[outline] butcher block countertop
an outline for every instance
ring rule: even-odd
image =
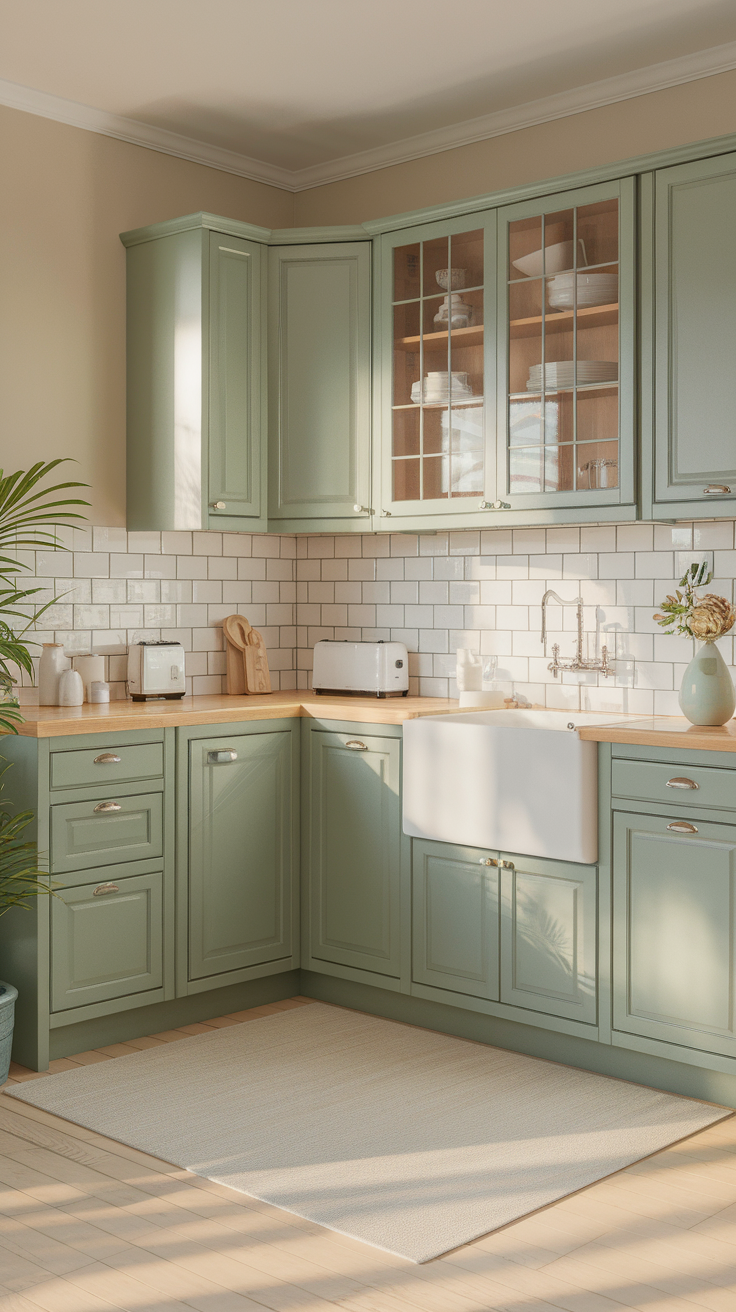
[[[185,697],[179,700],[153,700],[145,702],[115,701],[105,704],[86,704],[80,707],[21,707],[25,720],[17,727],[21,735],[42,738],[93,733],[238,722],[306,716],[315,718],[381,724],[401,724],[405,720],[427,715],[455,712],[459,709],[457,700],[430,697],[380,698],[323,695],[298,690],[251,696],[205,695]]]
[[[726,725],[718,727],[695,726],[683,717],[668,716],[636,720],[627,720],[617,724],[614,719],[609,724],[580,727],[578,731],[581,739],[603,742],[693,750],[693,749],[726,752],[736,752],[736,719],[730,720]]]

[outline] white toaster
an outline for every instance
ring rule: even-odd
[[[131,646],[128,651],[128,692],[133,700],[144,700],[150,697],[181,698],[185,693],[185,656],[183,647],[179,642],[149,641]]]
[[[406,646],[398,642],[359,642],[323,640],[315,643],[312,685],[316,693],[360,694],[381,697],[406,696],[408,692],[408,655]]]

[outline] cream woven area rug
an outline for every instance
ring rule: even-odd
[[[639,1086],[355,1012],[317,1003],[8,1089],[10,1095],[213,1180],[415,1262],[423,1262],[550,1203],[720,1119],[731,1111]]]

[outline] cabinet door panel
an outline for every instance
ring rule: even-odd
[[[734,439],[734,415],[736,411],[736,372],[733,367],[733,343],[736,338],[736,247],[733,236],[736,225],[736,155],[732,154],[659,171],[655,183],[655,275],[656,445],[655,498],[657,502],[694,501],[701,515],[718,514],[736,503],[736,443]],[[707,487],[726,489],[707,493]]]
[[[499,871],[482,863],[488,852],[414,839],[412,847],[413,925],[412,979],[416,982],[490,1000],[499,1000]]]
[[[222,513],[226,516],[258,517],[261,512],[261,445],[265,435],[261,430],[260,385],[261,359],[261,326],[256,312],[260,302],[260,276],[262,249],[257,244],[211,232],[210,242],[209,443],[209,503],[224,502]]]
[[[736,827],[697,821],[695,834],[679,834],[667,830],[668,817],[616,814],[614,822],[614,1028],[707,1051],[736,1055],[736,1036],[733,1013],[736,978],[736,928],[734,917],[736,886]]]
[[[512,510],[634,505],[635,359],[635,192],[632,178],[506,206],[499,211],[498,254],[499,289],[498,498]]]
[[[370,507],[370,242],[270,249],[270,294],[270,517],[280,519],[331,519],[342,516],[365,528],[355,504]]]
[[[161,872],[118,879],[112,888],[103,875],[97,892],[89,885],[68,888],[51,899],[51,1010],[56,1012],[160,988],[163,982],[163,949],[162,926],[163,878]]]
[[[292,817],[291,775],[292,765],[292,733],[280,731],[216,739],[194,740],[190,744],[189,894],[190,898],[189,979],[201,979],[291,955]],[[234,752],[236,758],[222,763],[209,758]]]
[[[501,871],[501,1001],[535,1010],[596,1024],[596,916],[597,868],[513,856],[514,868]]]
[[[400,740],[366,735],[356,726],[356,735],[314,731],[311,736],[311,780],[312,794],[310,862],[310,893],[311,957],[395,977],[399,977],[399,895],[401,830],[400,807]],[[361,741],[366,750],[348,748],[349,741]]]

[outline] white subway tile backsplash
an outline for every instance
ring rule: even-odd
[[[403,641],[409,649],[411,689],[427,694],[453,694],[456,647],[469,646],[500,657],[499,685],[523,701],[570,709],[625,710],[644,715],[678,713],[677,689],[693,643],[663,634],[652,615],[691,559],[712,561],[716,575],[709,589],[732,598],[736,567],[733,520],[711,523],[507,529],[427,534],[284,536],[242,533],[130,532],[112,527],[67,531],[65,538],[75,549],[23,553],[34,572],[38,606],[55,594],[56,600],[41,620],[46,641],[63,641],[70,651],[97,650],[107,653],[113,696],[125,696],[126,644],[148,637],[180,640],[189,654],[188,683],[195,691],[222,691],[224,668],[222,618],[240,611],[263,633],[270,653],[273,687],[309,686],[312,644],[322,638]],[[540,644],[541,598],[549,586],[568,599],[583,595],[587,654],[594,655],[605,641],[615,662],[615,678],[605,681],[597,673],[554,678]],[[564,657],[574,653],[576,619],[574,606],[552,607],[548,645],[558,640]],[[733,639],[720,643],[726,661],[734,661]]]

